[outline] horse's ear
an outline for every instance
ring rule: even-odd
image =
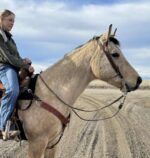
[[[116,28],[113,34],[114,37],[116,34],[117,28]]]
[[[111,34],[112,28],[112,24],[110,24],[109,27],[108,33],[106,39],[106,41],[107,43]]]
[[[112,30],[112,24],[110,24],[109,27],[108,32],[103,33],[100,37],[100,40],[102,44],[105,43],[107,44],[111,35],[111,37],[114,36],[111,32]],[[116,29],[115,32],[113,33],[116,33]]]

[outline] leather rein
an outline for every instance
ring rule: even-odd
[[[127,93],[127,89],[128,87],[125,83],[123,76],[120,71],[116,64],[114,62],[109,51],[108,46],[108,42],[103,44],[98,41],[97,41],[99,45],[103,50],[103,51],[105,54],[112,67],[115,71],[117,75],[114,77],[119,76],[122,82],[122,83],[126,88],[126,92],[122,95],[107,105],[101,108],[96,109],[92,110],[86,110],[75,107],[72,106],[67,103],[52,90],[49,86],[44,80],[40,73],[39,77],[43,83],[44,83],[48,90],[54,94],[56,98],[62,102],[62,103],[68,107],[81,119],[85,121],[95,121],[106,120],[112,118],[118,114],[124,103],[126,98]],[[104,118],[96,119],[86,119],[80,116],[77,112],[77,111],[88,112],[93,112],[100,111],[108,107],[109,107],[121,99],[122,99],[122,102],[119,104],[118,109],[112,116]],[[44,102],[38,97],[33,94],[34,98],[37,100],[42,102],[42,106],[40,106],[44,108],[50,112],[51,112],[60,119],[61,122],[66,125],[69,121],[68,118],[62,117],[63,116],[59,117],[57,116],[61,114],[56,115],[56,113],[61,113],[60,112],[56,112],[58,110],[52,107],[54,106],[52,106]],[[47,104],[48,105],[44,105],[43,107],[43,104]],[[51,110],[51,108],[54,109],[56,110],[52,110]],[[64,120],[66,121],[61,121]],[[52,111],[56,111],[54,112]],[[49,106],[51,107],[48,107]]]

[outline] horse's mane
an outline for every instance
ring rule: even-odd
[[[68,57],[72,59],[76,64],[81,62],[82,59],[86,57],[87,59],[89,55],[90,57],[91,55],[91,53],[98,52],[99,50],[100,49],[96,46],[98,45],[97,40],[102,36],[104,35],[99,35],[101,36],[95,36],[87,42],[84,44],[80,45],[74,49],[69,53],[64,57]],[[116,45],[120,46],[120,42],[113,36],[110,36],[109,39],[109,41],[113,42]]]
[[[67,54],[67,55],[71,56],[70,55],[75,53],[79,51],[82,51],[80,50],[85,48],[86,49],[90,48],[88,47],[87,47],[89,43],[93,42],[94,40],[94,42],[98,40],[102,35],[100,36],[95,36],[87,42],[84,44],[80,45],[74,49],[74,50]],[[116,37],[110,36],[109,39],[109,41],[113,42],[114,44],[120,46],[120,41],[119,43],[118,39],[114,38]],[[94,46],[95,46],[95,45],[94,44]]]
[[[93,40],[90,40],[84,44],[79,46],[74,49],[69,53],[65,55],[65,57],[69,57],[70,59],[78,65],[77,63],[80,63],[81,62],[83,58],[87,58],[92,55],[90,54],[94,52],[95,52],[97,47],[97,43],[96,41],[92,39]]]
[[[95,36],[86,43],[78,46],[73,50],[75,50],[82,47],[83,46],[88,43],[94,40],[98,40],[102,35],[100,36]],[[109,38],[109,42],[110,41],[119,46],[120,46],[120,43],[117,38],[116,38],[112,36],[110,36]]]

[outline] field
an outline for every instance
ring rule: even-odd
[[[142,83],[139,90],[129,93],[125,102],[124,106],[119,113],[119,114],[111,119],[95,122],[91,122],[80,120],[73,112],[71,115],[71,120],[70,124],[66,128],[64,134],[60,142],[57,146],[57,152],[54,158],[150,158],[150,81],[147,80]],[[100,107],[102,107],[121,95],[121,92],[115,88],[108,85],[102,82],[96,81],[91,83],[88,87],[78,99],[75,104],[76,107],[80,107],[86,109],[94,109]],[[26,158],[27,142],[22,142],[21,148],[18,143],[14,141],[10,141],[4,142],[0,139],[0,157],[15,158]],[[119,103],[115,103],[114,105],[110,107],[99,112],[89,113],[78,112],[81,116],[88,119],[92,119],[103,118],[111,116],[115,113],[118,108]]]

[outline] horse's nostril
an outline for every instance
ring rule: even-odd
[[[137,85],[140,85],[142,81],[142,78],[140,77],[138,77],[137,81]]]

